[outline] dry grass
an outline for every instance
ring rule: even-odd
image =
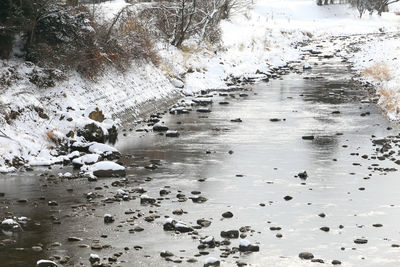
[[[379,88],[378,92],[380,96],[381,106],[388,111],[392,112],[396,112],[396,114],[400,114],[399,101],[400,103],[399,99],[398,94],[395,90],[391,90],[383,88]]]
[[[392,79],[392,76],[390,75],[390,71],[386,63],[380,62],[381,63],[377,63],[370,67],[363,70],[362,74],[365,76],[367,76],[371,77],[376,80],[381,82],[386,81],[388,81]]]

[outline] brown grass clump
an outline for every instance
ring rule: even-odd
[[[395,90],[389,90],[382,88],[381,87],[378,91],[378,92],[381,97],[381,106],[382,106],[388,111],[394,112],[392,111],[395,111],[397,115],[398,114],[400,113],[399,104],[399,100]]]
[[[369,76],[376,80],[381,82],[386,81],[388,81],[392,79],[389,68],[388,67],[386,63],[380,62],[381,63],[377,63],[370,67],[365,69],[364,70],[362,73],[364,76]]]

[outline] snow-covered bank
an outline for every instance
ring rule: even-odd
[[[267,73],[273,68],[286,65],[288,61],[298,60],[301,53],[294,44],[314,38],[322,38],[334,35],[343,35],[398,30],[400,17],[390,13],[379,17],[375,15],[358,19],[357,12],[344,5],[317,6],[314,0],[259,0],[247,10],[222,23],[222,40],[220,45],[198,44],[198,40],[188,40],[180,50],[159,40],[157,45],[161,59],[159,66],[146,63],[135,63],[123,73],[111,68],[94,80],[83,78],[75,73],[49,73],[32,65],[14,60],[0,62],[0,80],[2,93],[0,97],[1,114],[0,119],[2,126],[0,134],[0,172],[13,171],[15,166],[30,163],[47,165],[61,161],[56,148],[63,140],[78,139],[75,134],[77,130],[89,124],[94,124],[103,130],[106,135],[109,128],[118,124],[118,119],[127,115],[133,117],[148,109],[148,104],[173,99],[182,94],[194,93],[204,89],[227,88],[233,79],[249,76],[253,78],[256,73]],[[109,19],[127,4],[123,0],[116,0],[102,5],[105,15],[100,19]],[[100,122],[90,119],[89,114],[96,108],[102,111],[106,118]]]
[[[13,62],[2,62],[2,77],[11,84],[0,95],[2,133],[0,139],[0,171],[3,172],[16,170],[13,166],[33,162],[37,165],[48,165],[54,163],[59,155],[56,148],[59,143],[72,138],[81,141],[81,137],[74,136],[77,130],[82,128],[86,125],[93,123],[100,127],[106,135],[108,129],[114,126],[118,126],[118,118],[123,113],[133,116],[138,115],[140,111],[139,107],[151,101],[160,101],[180,95],[159,69],[150,64],[136,63],[125,73],[120,73],[115,70],[109,70],[95,80],[85,79],[74,73],[69,74],[51,88],[40,88],[29,81],[38,70],[42,73],[40,69],[30,64],[12,61]],[[100,109],[106,118],[101,122],[90,119],[89,114],[96,108]]]
[[[349,58],[360,75],[360,79],[363,81],[369,82],[378,88],[377,95],[379,99],[378,103],[391,120],[400,121],[400,61],[400,45],[398,41],[400,34],[395,34],[389,36],[383,35],[376,38],[365,38],[359,46],[360,50]]]

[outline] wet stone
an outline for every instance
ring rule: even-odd
[[[318,263],[322,263],[323,265],[324,261],[321,259],[311,259],[311,262]]]
[[[284,200],[289,201],[293,199],[294,198],[290,196],[286,196],[285,195]]]
[[[173,257],[174,255],[172,252],[168,251],[162,251],[160,254],[161,257],[165,258],[169,257]]]
[[[368,240],[363,238],[358,238],[360,239],[356,239],[355,238],[354,243],[359,244],[364,244],[368,243]]]
[[[325,226],[323,227],[321,227],[320,230],[325,232],[329,232],[330,230],[330,228]]]
[[[183,210],[181,209],[177,209],[172,212],[174,215],[182,215],[183,214]]]
[[[226,231],[221,231],[220,235],[222,238],[226,238],[231,239],[235,238],[235,239],[239,237],[239,231],[237,230],[228,230]]]
[[[298,172],[298,177],[302,179],[307,179],[308,175],[306,171],[304,171],[299,173]]]
[[[314,255],[312,253],[308,252],[302,252],[299,254],[299,258],[307,260],[310,260],[314,258]]]
[[[68,240],[70,242],[78,242],[84,240],[82,238],[76,237],[68,237],[67,241]]]
[[[105,214],[104,217],[104,223],[111,223],[115,221],[114,217],[110,214]]]
[[[225,212],[222,214],[223,219],[224,218],[232,218],[233,217],[233,213],[229,211]]]
[[[202,227],[207,227],[211,225],[211,221],[204,219],[198,219],[196,223]]]

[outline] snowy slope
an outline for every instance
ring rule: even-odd
[[[9,125],[1,115],[2,126],[0,134],[0,172],[14,170],[6,166],[6,160],[11,162],[16,156],[35,163],[50,164],[57,160],[54,139],[63,139],[68,132],[89,122],[88,111],[96,107],[108,114],[108,118],[119,118],[126,115],[135,116],[148,109],[148,103],[172,99],[182,93],[193,93],[203,89],[226,88],[225,79],[230,76],[253,75],[258,71],[266,72],[272,67],[285,65],[287,61],[298,59],[300,54],[291,44],[311,38],[324,38],[331,35],[341,35],[378,32],[383,29],[387,31],[399,31],[400,17],[391,13],[385,14],[381,17],[365,15],[361,21],[357,16],[357,12],[345,5],[317,6],[314,0],[259,0],[244,13],[236,15],[228,21],[222,21],[222,42],[220,46],[198,45],[197,40],[189,40],[181,51],[160,41],[157,45],[162,60],[158,67],[144,63],[135,63],[124,74],[111,69],[94,81],[80,77],[74,73],[65,73],[66,80],[58,82],[54,88],[38,88],[30,83],[27,75],[36,68],[30,64],[24,64],[14,60],[0,62],[0,77],[4,76],[9,69],[13,69],[11,86],[1,88],[0,103],[3,114],[24,109]],[[96,11],[100,19],[109,19],[127,4],[122,0],[115,0],[96,6]],[[170,81],[177,78],[183,80],[185,86],[182,90],[175,88]],[[377,48],[373,45],[363,50],[363,55],[371,54],[377,55]],[[398,51],[395,42],[389,44],[385,44],[379,50],[391,47],[390,53]],[[40,107],[49,118],[41,118],[39,113],[34,111],[33,107]],[[362,60],[353,59],[360,70],[365,66],[361,64]],[[102,127],[115,122],[107,119]],[[393,65],[393,69],[398,70],[397,65]],[[175,80],[175,84],[181,83]]]

